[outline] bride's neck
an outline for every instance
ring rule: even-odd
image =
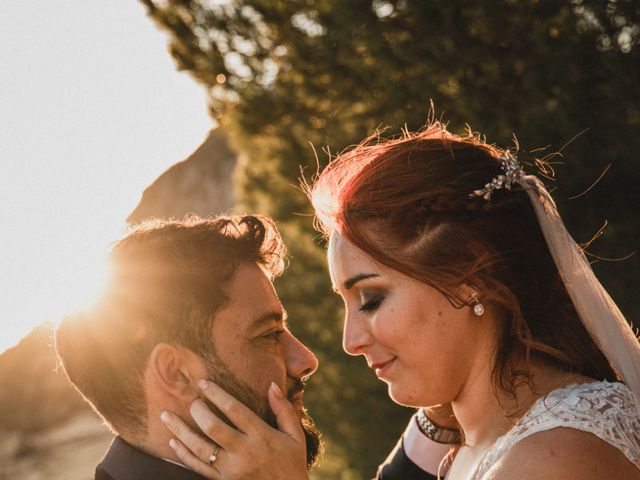
[[[586,377],[574,374],[568,374],[552,367],[529,365],[525,369],[531,373],[531,384],[524,383],[514,388],[513,395],[495,386],[492,376],[491,362],[484,362],[465,385],[457,399],[452,402],[453,411],[464,432],[464,444],[472,448],[481,448],[492,444],[501,436],[505,434],[532,405],[537,399],[555,389],[573,383],[581,383],[591,380]]]

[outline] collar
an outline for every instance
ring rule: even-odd
[[[115,480],[143,480],[151,478],[155,480],[202,480],[202,477],[185,466],[172,461],[153,456],[133,446],[117,435],[113,441],[107,453],[96,469],[106,473]]]

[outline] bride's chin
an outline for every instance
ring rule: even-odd
[[[395,403],[405,407],[416,408],[421,408],[429,405],[433,405],[443,403],[440,398],[428,398],[433,396],[421,394],[414,389],[408,388],[401,385],[390,383],[388,386],[388,395]]]
[[[388,384],[388,394],[391,399],[396,403],[403,406],[412,407],[415,400],[412,395],[407,392],[401,387],[392,383]]]

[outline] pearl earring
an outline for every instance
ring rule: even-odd
[[[480,301],[479,298],[479,294],[477,291],[473,291],[471,295],[471,300],[473,303],[473,311],[476,316],[481,316],[483,315],[485,310],[483,305]]]

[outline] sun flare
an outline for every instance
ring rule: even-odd
[[[67,314],[88,308],[100,297],[110,274],[108,259],[109,244],[121,235],[121,225],[108,226],[106,221],[101,228],[90,231],[59,222],[57,231],[42,225],[46,221],[34,219],[29,225],[24,227],[20,236],[21,241],[12,243],[3,253],[14,261],[4,262],[3,274],[0,278],[1,291],[12,293],[2,299],[2,311],[0,343],[0,352],[14,344],[37,324],[44,323],[54,326]]]

